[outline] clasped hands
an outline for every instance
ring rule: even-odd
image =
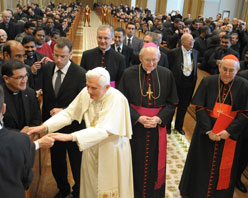
[[[140,122],[144,127],[145,128],[156,128],[159,122],[161,122],[161,119],[157,116],[150,117],[148,116],[140,116],[138,120],[138,122]]]
[[[229,138],[230,134],[225,130],[220,131],[218,134],[216,134],[211,131],[208,133],[209,138],[213,141],[220,141],[222,139],[227,140],[225,139]]]
[[[72,141],[73,139],[73,138],[71,134],[55,133],[48,133],[41,138],[37,140],[40,146],[40,148],[48,148],[52,147],[55,141]],[[47,133],[47,127],[44,125],[39,125],[41,126],[32,127],[28,127],[24,132],[31,137],[36,134]]]

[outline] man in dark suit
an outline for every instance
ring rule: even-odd
[[[123,43],[125,36],[125,30],[123,28],[119,27],[117,27],[114,31],[114,41],[115,43],[111,45],[111,48],[125,56],[126,63],[126,67],[128,67],[130,66],[133,55],[133,50],[132,48],[127,46]]]
[[[60,37],[56,42],[54,49],[54,57],[55,61],[47,64],[43,66],[43,87],[42,85],[43,94],[42,120],[45,121],[63,109],[67,107],[78,94],[85,85],[85,70],[74,63],[70,61],[72,54],[72,44],[70,40],[64,37]],[[77,144],[74,142],[55,142],[54,146],[51,149],[51,158],[52,172],[57,184],[59,191],[55,197],[58,198],[65,198],[70,192],[70,185],[67,176],[67,170],[66,153],[68,153],[75,185],[72,187],[73,191],[73,198],[79,198],[80,180],[80,173],[81,157],[82,155],[78,148]],[[69,133],[83,129],[84,125],[75,121],[71,125],[58,130],[62,133]]]
[[[6,128],[1,121],[0,125],[0,143],[1,147],[0,152],[0,183],[1,183],[0,187],[1,197],[21,198],[25,198],[25,189],[27,189],[32,182],[33,174],[32,169],[34,161],[35,153],[35,149],[42,148],[47,148],[52,146],[54,141],[52,138],[47,135],[33,143],[32,144],[29,138],[26,134],[17,132]],[[0,85],[0,121],[2,120],[6,110],[6,104],[4,104],[4,90]]]
[[[25,64],[17,60],[10,60],[2,65],[2,75],[4,82],[3,88],[5,93],[5,102],[7,106],[5,115],[3,120],[6,127],[13,129],[19,130],[25,132],[29,126],[38,126],[41,122],[41,118],[40,107],[35,93],[32,89],[27,86],[28,74]]]
[[[0,29],[1,29],[5,30],[8,36],[8,40],[14,40],[17,33],[16,31],[15,24],[12,22],[10,20],[12,16],[12,15],[9,11],[5,10],[2,15],[3,21],[4,22],[0,23]]]
[[[134,55],[138,55],[143,45],[143,40],[135,36],[134,37],[135,31],[135,24],[130,22],[126,25],[126,36],[124,40],[124,44],[125,44],[130,47],[134,49],[133,50]]]
[[[186,112],[191,100],[194,90],[197,78],[197,50],[192,49],[194,44],[194,40],[191,34],[185,33],[181,38],[181,42],[182,46],[178,48],[171,50],[168,56],[169,63],[169,67],[173,74],[175,78],[179,100],[177,108],[177,112],[175,124],[175,128],[179,133],[183,135],[185,134],[182,128],[183,126],[184,119]],[[170,123],[167,124],[168,128],[170,128]]]
[[[84,52],[83,53],[80,66],[87,70],[90,70],[96,67],[105,67],[108,72],[109,70],[111,81],[111,85],[114,86],[118,83],[124,70],[126,67],[125,57],[111,48],[111,44],[114,36],[114,31],[111,26],[107,25],[102,26],[98,27],[97,32],[97,37],[98,47],[95,48]]]

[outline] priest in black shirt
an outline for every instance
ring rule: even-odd
[[[111,26],[107,25],[103,26],[98,27],[97,32],[97,39],[98,47],[94,48],[95,49],[88,50],[83,53],[80,66],[87,70],[87,71],[100,66],[106,68],[106,70],[110,73],[111,83],[112,86],[115,86],[115,83],[118,83],[124,70],[126,67],[125,57],[111,48],[111,44],[113,40],[114,35],[114,31]]]
[[[124,73],[120,82],[119,87],[120,91],[126,96],[130,105],[131,119],[133,127],[133,134],[131,142],[134,182],[134,197],[155,198],[160,198],[165,196],[165,176],[166,154],[166,126],[174,112],[176,105],[178,101],[175,81],[171,72],[166,68],[157,65],[160,58],[160,52],[156,45],[152,43],[146,43],[139,54],[141,64],[127,68]]]
[[[5,97],[5,102],[7,106],[5,115],[3,120],[5,127],[19,130],[25,132],[28,126],[38,126],[41,122],[41,116],[39,103],[35,93],[32,89],[27,86],[28,74],[25,64],[17,60],[10,60],[3,64],[2,69],[2,76],[4,80],[4,86],[3,86]]]
[[[191,142],[187,158],[179,187],[180,192],[182,197],[198,198],[200,197],[233,198],[233,195],[237,173],[238,157],[240,153],[240,139],[242,132],[245,127],[248,120],[248,107],[247,103],[248,99],[248,84],[246,80],[236,75],[239,68],[239,60],[233,55],[226,55],[219,64],[219,75],[213,75],[203,79],[199,86],[193,99],[192,104],[196,106],[196,118],[197,122]]]

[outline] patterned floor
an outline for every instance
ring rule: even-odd
[[[179,192],[178,187],[185,162],[189,146],[189,143],[187,139],[183,136],[173,131],[172,130],[172,134],[167,136],[167,152],[166,181],[166,198],[179,198],[181,197]]]

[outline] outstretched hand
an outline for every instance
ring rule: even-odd
[[[51,133],[50,135],[49,133],[49,137],[50,137],[57,141],[65,141],[63,142],[68,141],[72,141],[73,140],[73,136],[71,134],[57,133]]]
[[[39,125],[41,126],[33,127],[29,127],[29,130],[28,128],[27,133],[29,136],[33,134],[39,134],[43,132],[46,132],[47,131],[47,127],[44,125]]]

